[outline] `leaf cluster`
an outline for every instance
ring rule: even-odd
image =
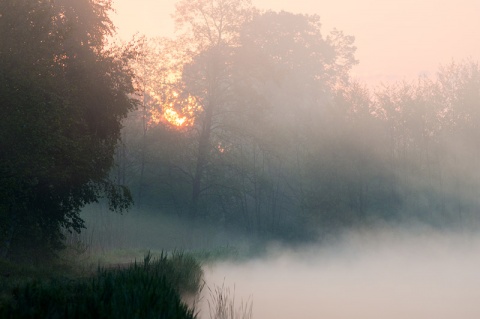
[[[0,250],[5,257],[12,248],[24,250],[25,244],[40,242],[50,249],[61,247],[61,227],[79,232],[84,223],[78,216],[79,211],[85,204],[97,201],[102,196],[108,196],[112,209],[126,209],[132,201],[127,189],[115,185],[108,177],[116,144],[120,136],[121,121],[135,106],[135,101],[128,95],[133,92],[132,77],[128,64],[128,53],[120,50],[104,50],[105,36],[114,31],[107,14],[111,6],[110,1],[75,1],[71,0],[47,1],[8,0],[0,2],[0,106],[3,115],[0,122],[0,214],[2,221],[0,228]]]

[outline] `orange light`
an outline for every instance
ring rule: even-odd
[[[223,154],[224,152],[225,154],[226,148],[220,143],[218,143],[217,148],[218,152]]]
[[[157,96],[152,94],[157,103],[160,107],[151,111],[150,124],[157,124],[162,123],[170,125],[177,128],[183,128],[193,126],[195,119],[196,112],[202,109],[197,103],[197,99],[190,95],[186,98],[181,98],[179,93],[175,91],[171,91],[166,93],[167,97],[162,100]]]
[[[166,120],[167,121],[171,124],[179,127],[184,125],[185,123],[185,126],[188,126],[187,122],[186,124],[187,119],[185,116],[181,116],[173,109],[169,108],[164,111],[164,116]]]

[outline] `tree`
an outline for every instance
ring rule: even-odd
[[[184,44],[190,39],[192,53],[191,62],[183,67],[183,79],[187,92],[196,97],[200,101],[203,112],[197,119],[197,124],[199,128],[196,161],[192,185],[190,216],[193,221],[197,219],[200,197],[205,187],[204,182],[206,178],[206,170],[212,150],[212,133],[216,125],[215,118],[230,101],[230,77],[231,59],[233,48],[237,45],[240,28],[251,17],[252,9],[250,0],[198,0],[192,1],[182,0],[176,6],[176,17],[175,21],[178,29],[185,31],[181,39]]]
[[[90,1],[86,0],[31,1],[25,0],[5,0],[0,3],[0,102],[3,114],[0,125],[0,256],[12,258],[28,251],[51,252],[61,247],[64,229],[79,232],[84,225],[78,213],[83,206],[105,196],[114,210],[127,209],[131,202],[129,191],[125,187],[117,185],[109,179],[115,147],[120,136],[121,121],[136,104],[129,94],[133,92],[132,75],[127,62],[132,56],[132,49],[106,48],[106,37],[115,30],[107,15],[112,5],[109,0]]]
[[[383,155],[383,162],[389,167],[390,177],[384,185],[397,194],[399,206],[395,215],[403,218],[412,217],[426,222],[444,225],[453,222],[459,222],[465,216],[473,217],[478,210],[478,185],[477,178],[479,149],[477,141],[479,136],[478,121],[478,103],[480,95],[480,71],[477,63],[470,61],[454,63],[441,67],[435,79],[422,77],[412,83],[401,82],[376,90],[374,100],[375,114],[383,121],[385,141],[378,145]],[[384,195],[384,201],[393,208],[387,199]]]
[[[157,97],[155,106],[164,116],[171,103],[180,115],[183,100],[193,96],[196,106],[190,126],[173,126],[164,122],[150,128],[148,140],[148,173],[150,200],[164,211],[174,205],[176,211],[190,219],[239,226],[254,233],[268,235],[274,232],[281,234],[299,219],[300,196],[295,195],[305,175],[305,157],[311,154],[307,146],[317,143],[311,133],[328,122],[325,117],[336,86],[348,84],[348,71],[355,64],[353,38],[336,31],[324,39],[318,16],[298,15],[285,12],[257,12],[248,1],[232,0],[180,1],[177,7],[176,19],[181,35],[158,51],[149,53],[157,56],[146,60],[157,61],[167,54],[173,58],[169,63],[151,64],[147,66],[170,81],[161,80],[156,76],[147,92]],[[137,66],[137,74],[145,74],[145,67]],[[191,190],[189,197],[184,193],[188,186]],[[189,205],[189,213],[185,214],[185,205]]]
[[[322,34],[319,16],[267,11],[256,15],[241,28],[240,45],[236,51],[234,73],[234,89],[235,99],[228,121],[231,135],[241,136],[242,154],[253,169],[245,178],[246,190],[250,205],[242,205],[252,212],[245,215],[255,216],[256,228],[263,233],[293,233],[304,228],[306,220],[306,181],[315,173],[307,170],[307,159],[312,158],[319,162],[322,154],[329,151],[321,146],[330,134],[327,130],[335,119],[329,116],[335,87],[348,85],[348,72],[355,63],[353,38],[336,31],[324,38]],[[302,235],[301,231],[291,236]]]

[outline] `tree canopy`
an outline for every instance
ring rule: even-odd
[[[136,102],[130,95],[133,91],[132,76],[128,63],[131,53],[128,49],[106,48],[106,36],[114,31],[113,26],[107,15],[112,6],[110,1],[67,0],[49,1],[5,0],[0,3],[0,105],[2,112],[0,123],[0,249],[2,257],[12,255],[19,248],[24,251],[26,247],[43,248],[42,252],[57,248],[61,245],[62,233],[64,229],[79,231],[84,226],[78,212],[85,205],[106,196],[112,209],[126,209],[132,201],[127,189],[117,185],[109,179],[115,147],[120,136],[121,122],[134,107]]]
[[[132,114],[124,131],[130,141],[122,146],[122,174],[134,189],[140,188],[142,205],[181,216],[188,220],[199,220],[227,228],[232,227],[260,236],[294,239],[323,237],[341,228],[377,223],[416,220],[432,224],[446,224],[474,218],[479,206],[475,195],[478,148],[474,141],[478,134],[478,64],[471,61],[456,63],[441,68],[436,78],[419,78],[417,82],[387,85],[371,90],[350,77],[350,71],[356,63],[354,37],[337,30],[324,32],[319,16],[285,12],[259,11],[246,0],[198,0],[178,2],[175,18],[180,34],[172,39],[146,40],[155,49],[144,51],[148,61],[135,71],[142,75],[148,70],[150,84],[145,86],[143,118],[148,127],[139,144],[138,119]]]
[[[177,59],[166,68],[159,67],[154,63],[135,68],[142,75],[146,69],[151,70],[151,85],[146,94],[154,97],[148,107],[164,115],[174,104],[179,115],[191,117],[190,125],[177,125],[168,121],[157,121],[152,117],[148,134],[143,136],[142,151],[136,150],[135,142],[126,145],[130,150],[132,184],[142,189],[142,200],[164,211],[171,211],[190,220],[236,225],[258,234],[284,233],[286,237],[292,234],[286,229],[291,221],[298,219],[288,175],[295,175],[296,166],[292,162],[296,156],[296,146],[309,144],[307,135],[323,122],[336,86],[348,83],[348,71],[355,64],[353,38],[336,31],[324,37],[318,16],[256,10],[249,1],[237,0],[179,1],[175,17],[181,34],[170,41],[157,41],[161,49],[148,51],[146,56],[158,56],[149,61],[159,61],[167,55]],[[179,102],[187,98],[193,96],[195,111],[187,114]],[[133,121],[125,133],[135,140]],[[136,177],[134,171],[146,169],[150,173]],[[169,79],[161,87],[158,78]],[[134,154],[147,154],[136,160]]]

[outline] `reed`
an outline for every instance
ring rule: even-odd
[[[142,262],[136,262],[126,267],[98,268],[96,274],[90,277],[71,279],[62,277],[46,280],[36,279],[13,288],[10,299],[0,305],[0,318],[135,318],[160,318],[171,319],[196,318],[195,309],[190,308],[181,301],[180,295],[182,291],[196,292],[199,288],[202,274],[200,266],[193,258],[179,252],[169,255],[162,253],[159,258],[154,259],[149,252]]]
[[[221,287],[216,285],[212,288],[208,288],[209,292],[208,306],[210,319],[249,319],[253,318],[253,302],[251,298],[245,301],[241,300],[239,305],[236,304],[235,295],[235,286],[232,294],[229,287],[228,288],[223,283]]]

